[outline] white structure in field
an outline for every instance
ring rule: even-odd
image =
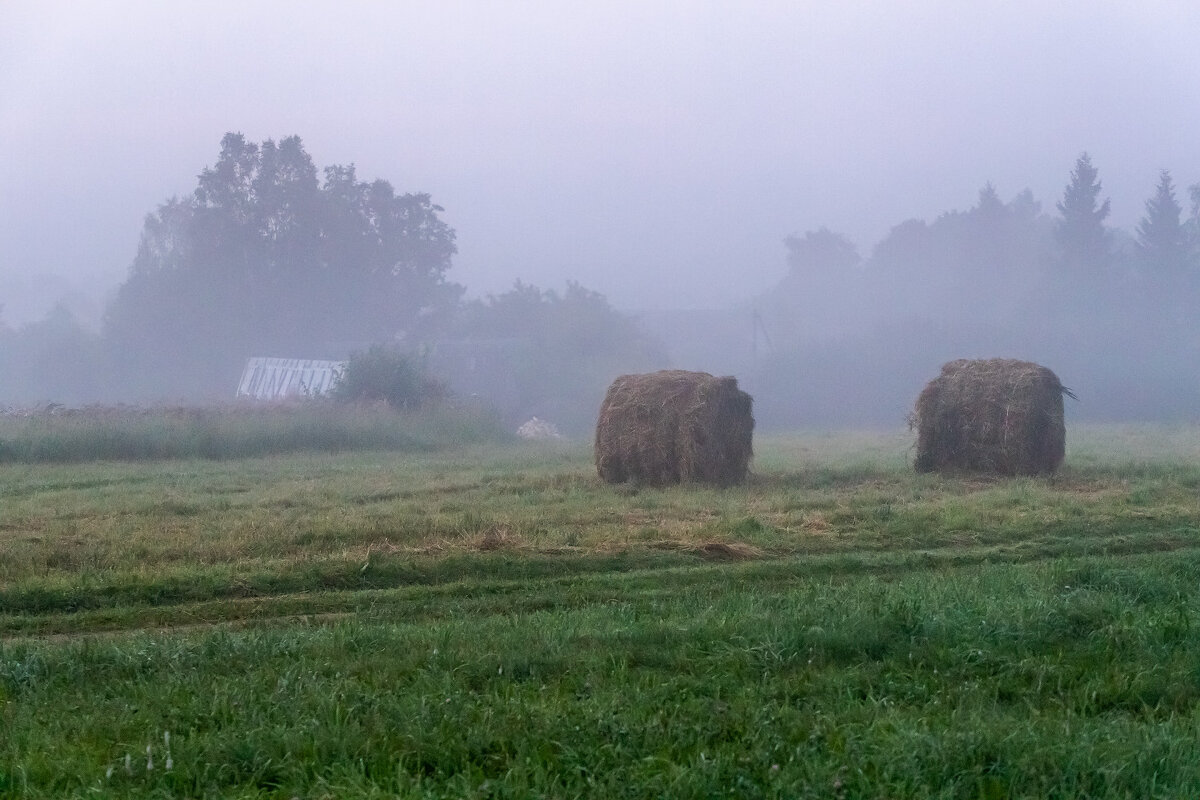
[[[553,423],[538,418],[534,416],[518,428],[516,432],[519,437],[532,440],[556,440],[564,438]]]
[[[248,358],[239,383],[236,397],[263,400],[277,400],[292,397],[326,395],[332,388],[346,364],[342,361],[334,361],[257,357]]]

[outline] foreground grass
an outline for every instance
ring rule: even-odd
[[[705,797],[710,796],[1111,797],[1194,796],[1200,786],[1194,743],[1200,731],[1200,643],[1191,627],[1197,612],[1197,552],[1151,556],[910,571],[886,576],[805,574],[801,564],[780,562],[528,583],[518,595],[482,590],[383,602],[351,619],[175,634],[0,645],[0,681],[6,737],[0,745],[0,791],[10,796],[132,795],[191,796]]]
[[[488,447],[448,452],[0,468],[0,796],[457,797],[796,797],[1108,797],[1195,796],[1200,790],[1200,762],[1194,755],[1200,707],[1200,640],[1191,628],[1200,605],[1200,437],[1192,430],[1098,428],[1073,434],[1068,467],[1055,479],[993,481],[913,475],[906,467],[908,437],[885,433],[763,438],[752,484],[731,491],[614,489],[595,482],[584,446]]]

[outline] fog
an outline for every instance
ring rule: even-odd
[[[317,168],[354,164],[359,180],[385,179],[400,193],[428,193],[458,245],[443,278],[463,288],[465,301],[502,297],[519,281],[543,289],[546,308],[568,307],[571,281],[636,319],[655,342],[609,353],[577,394],[580,403],[612,370],[674,366],[733,372],[764,394],[759,408],[782,424],[900,420],[924,376],[955,355],[1041,358],[1057,369],[1097,416],[1154,416],[1159,402],[1110,402],[1121,365],[1146,364],[1136,348],[1154,345],[1137,317],[1105,327],[1095,321],[1125,313],[1115,301],[1136,283],[1139,307],[1154,308],[1153,293],[1137,282],[1136,232],[1163,169],[1169,169],[1186,217],[1189,187],[1199,181],[1200,100],[1195,39],[1200,13],[1191,3],[798,3],[400,3],[51,3],[10,1],[0,6],[0,250],[0,319],[10,337],[32,325],[59,331],[79,370],[87,362],[66,322],[97,334],[137,258],[145,219],[170,198],[191,196],[201,171],[217,163],[227,131],[257,143],[298,135]],[[877,254],[902,223],[970,213],[988,184],[1009,209],[1021,195],[1034,203],[1023,267],[979,300],[979,283]],[[1098,295],[1048,287],[1056,207],[1083,152],[1098,169],[1115,257]],[[37,377],[54,363],[23,363],[23,372],[0,373],[0,404],[124,399],[100,377],[82,387]],[[824,227],[844,238],[862,258],[839,277],[795,263],[793,243]],[[495,307],[471,316],[475,341],[513,338]],[[513,401],[511,412],[586,417],[563,398]],[[323,356],[310,336],[305,353],[243,352],[246,339],[227,344],[235,381],[241,355]],[[857,393],[828,377],[873,370],[878,379]],[[803,409],[800,384],[825,386],[826,398]],[[1098,329],[1111,332],[1103,347],[1129,351],[1084,354]],[[156,386],[158,396],[195,394],[196,386]],[[1192,346],[1187,326],[1158,333]],[[857,414],[849,394],[871,396]]]

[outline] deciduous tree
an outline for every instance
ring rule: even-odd
[[[455,232],[438,216],[442,210],[425,194],[397,194],[387,180],[359,181],[353,165],[326,167],[322,178],[298,136],[257,144],[234,132],[224,136],[218,161],[200,173],[197,187],[189,197],[169,199],[146,218],[136,258],[106,318],[106,334],[117,352],[144,376],[146,389],[173,394],[193,394],[217,382],[216,392],[240,369],[241,359],[252,354],[303,357],[341,357],[350,349],[412,336],[440,312],[455,305],[462,288],[445,280],[455,250]]]
[[[464,307],[455,330],[464,344],[491,348],[486,358],[469,357],[474,375],[462,374],[462,367],[447,366],[453,380],[494,401],[507,413],[525,418],[532,414],[546,418],[568,430],[580,432],[594,424],[595,412],[609,382],[618,374],[664,367],[666,359],[659,346],[632,318],[613,308],[603,295],[570,281],[562,294],[519,282],[507,292],[471,302]]]

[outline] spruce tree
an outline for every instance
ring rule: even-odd
[[[1157,277],[1171,281],[1181,276],[1189,265],[1189,247],[1185,229],[1181,220],[1182,209],[1175,197],[1175,191],[1169,171],[1162,169],[1154,197],[1146,201],[1146,214],[1137,226],[1137,249],[1142,263],[1147,272],[1148,279],[1153,280]]]
[[[1098,171],[1092,164],[1090,157],[1085,151],[1077,160],[1062,200],[1056,205],[1061,217],[1057,224],[1056,233],[1064,267],[1072,273],[1094,273],[1106,267],[1111,259],[1110,235],[1103,224],[1110,212],[1110,200],[1098,202],[1102,184],[1097,180]]]

